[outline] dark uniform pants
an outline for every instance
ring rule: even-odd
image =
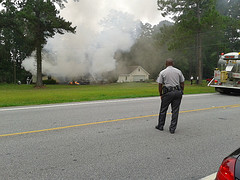
[[[169,128],[170,131],[175,131],[175,130],[177,126],[179,110],[181,102],[182,96],[182,92],[178,90],[174,90],[174,91],[169,92],[163,95],[162,95],[160,111],[159,116],[159,122],[158,127],[164,127],[165,123],[166,116],[169,105],[171,104],[172,114],[171,124]]]

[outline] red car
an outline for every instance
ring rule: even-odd
[[[206,82],[210,83],[209,82],[213,79],[211,78],[209,78],[205,80],[207,81]]]
[[[215,180],[240,180],[240,148],[239,148],[231,154],[225,158],[224,159],[217,173],[216,178]]]

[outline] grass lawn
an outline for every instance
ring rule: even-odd
[[[128,98],[145,97],[158,96],[158,83],[112,83],[114,84],[94,85],[48,85],[44,88],[38,89],[32,85],[28,85],[22,84],[23,85],[4,84],[0,84],[0,107],[17,106],[31,105],[56,103],[73,102],[87,101],[100,100],[115,99]],[[205,83],[202,85],[191,85],[186,81],[184,94],[212,93],[215,92],[214,88],[207,87]]]

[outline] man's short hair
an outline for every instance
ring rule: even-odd
[[[171,58],[169,58],[166,60],[166,64],[171,65],[175,64],[174,63],[173,59]]]

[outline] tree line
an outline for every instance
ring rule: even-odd
[[[240,10],[240,0],[182,0],[176,1],[162,0],[158,0],[158,6],[161,11],[163,16],[170,15],[175,24],[170,27],[164,27],[161,34],[158,36],[160,44],[167,44],[168,48],[182,61],[181,64],[186,64],[181,68],[188,67],[186,69],[188,76],[194,75],[199,77],[199,83],[201,83],[203,77],[208,77],[212,76],[214,67],[216,67],[218,56],[222,52],[240,51],[240,18],[239,14]]]
[[[129,52],[118,52],[118,57],[116,60],[118,65],[140,65],[150,72],[152,78],[156,78],[159,72],[164,66],[165,58],[172,57],[175,61],[175,65],[182,70],[187,80],[192,75],[199,78],[199,83],[201,83],[203,78],[207,78],[213,76],[213,69],[217,66],[218,55],[222,52],[240,51],[240,17],[239,13],[240,9],[240,0],[156,0],[156,7],[163,16],[171,17],[171,21],[165,21],[161,22],[157,25],[152,25],[148,23],[141,25],[142,32]],[[0,82],[14,83],[18,80],[24,81],[30,74],[23,69],[21,65],[22,61],[27,57],[31,55],[33,51],[36,51],[37,70],[37,82],[36,86],[42,86],[41,68],[42,60],[42,50],[48,39],[52,37],[57,33],[63,34],[66,32],[75,33],[76,27],[72,26],[72,23],[59,16],[59,10],[64,7],[65,0],[0,0],[0,4],[3,8],[0,12]]]
[[[240,52],[240,0],[158,0],[157,4],[160,11],[164,17],[166,16],[171,18],[171,21],[163,21],[158,24],[153,26],[150,23],[142,24],[142,33],[141,35],[129,53],[125,53],[124,56],[125,62],[129,64],[138,64],[144,67],[151,75],[152,80],[157,78],[159,72],[165,67],[165,59],[172,57],[175,61],[175,65],[182,70],[186,79],[190,79],[190,77],[199,78],[199,83],[202,83],[202,79],[213,77],[213,71],[217,66],[218,59],[220,54],[235,51]]]

